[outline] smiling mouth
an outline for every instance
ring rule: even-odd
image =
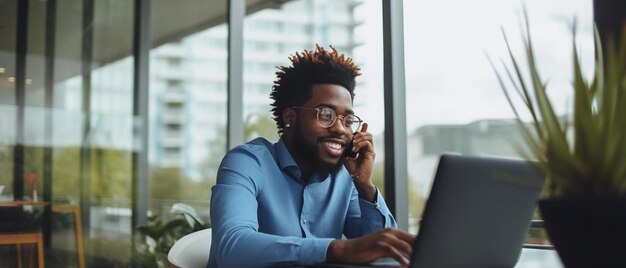
[[[342,148],[342,145],[338,143],[330,142],[324,142],[325,145],[331,147],[333,149],[334,149],[338,150]]]
[[[344,148],[344,144],[342,143],[326,140],[328,141],[322,141],[321,144],[322,144],[325,151],[330,155],[334,157],[339,157],[342,155]]]

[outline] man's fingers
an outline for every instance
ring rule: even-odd
[[[400,251],[393,247],[389,247],[388,250],[389,257],[393,258],[394,259],[399,262],[402,266],[407,266],[409,265],[409,261],[406,254],[404,254]]]
[[[408,266],[409,262],[408,258],[412,252],[412,244],[414,240],[414,235],[394,228],[387,228],[359,238],[340,241],[333,241],[329,247],[328,261],[333,259],[350,263],[358,263],[369,262],[381,257],[389,257],[394,259],[404,266]],[[338,249],[341,253],[335,253]],[[342,247],[345,251],[341,251]]]
[[[396,249],[400,252],[406,256],[408,256],[412,254],[412,244],[411,244],[406,241],[401,239],[395,238],[390,241],[390,245],[395,249]]]
[[[358,133],[357,133],[353,140],[354,148],[352,148],[356,151],[360,151],[364,149],[368,150],[373,152],[373,137],[371,133],[365,132],[360,132]]]
[[[387,231],[386,236],[388,239],[388,244],[394,248],[398,250],[406,256],[411,255],[412,251],[412,245],[414,240],[414,236],[408,233],[401,231],[397,229],[390,229],[385,230]]]
[[[414,243],[415,237],[415,236],[409,233],[396,229],[394,229],[390,228],[398,238],[412,245]]]
[[[415,237],[416,236],[412,234],[401,230],[400,229],[388,227],[379,231],[390,233],[399,238],[403,240],[411,243],[414,241]]]
[[[408,261],[406,257],[412,255],[412,245],[415,239],[415,236],[409,233],[393,228],[384,229],[381,233],[381,238],[386,248],[386,253],[389,254],[389,257],[392,257],[404,265],[408,265]],[[403,260],[407,262],[403,264]]]
[[[366,132],[368,128],[368,124],[367,123],[363,123],[363,125],[360,132]]]

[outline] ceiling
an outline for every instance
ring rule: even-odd
[[[152,47],[175,41],[191,34],[226,22],[227,0],[152,0]],[[126,57],[132,54],[134,9],[134,1],[96,0],[94,4],[93,42],[92,67],[104,65]],[[77,0],[57,0],[55,44],[55,80],[59,81],[79,74],[81,57],[83,33],[82,27],[83,1]],[[29,0],[29,10],[27,48],[27,77],[33,77],[33,86],[43,80],[45,47],[46,4],[46,0]],[[0,70],[0,87],[7,86],[8,77],[14,76],[17,18],[17,3],[24,0],[0,0],[0,68],[5,68]],[[249,14],[262,9],[280,6],[286,0],[246,0],[246,12]]]

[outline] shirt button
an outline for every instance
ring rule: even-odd
[[[377,204],[375,206],[376,209],[380,210],[380,206],[381,205]]]
[[[307,220],[303,220],[303,224],[307,224]]]

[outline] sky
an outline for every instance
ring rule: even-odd
[[[537,56],[542,78],[548,82],[548,92],[561,114],[569,107],[571,90],[572,21],[576,18],[578,27],[577,42],[583,62],[587,64],[586,75],[593,71],[589,63],[593,63],[592,16],[592,0],[471,0],[424,1],[408,0],[404,2],[404,41],[406,92],[407,128],[409,132],[428,124],[466,124],[481,119],[506,119],[514,116],[497,82],[496,76],[487,59],[486,53],[496,62],[507,58],[506,45],[501,31],[506,33],[515,54],[522,58],[521,26],[524,6],[528,12],[531,35]],[[365,21],[357,30],[357,38],[363,39],[364,45],[354,51],[355,60],[362,65],[363,75],[360,79],[366,89],[359,88],[355,102],[356,110],[370,125],[370,132],[381,133],[384,125],[383,110],[382,22],[380,1],[366,0],[356,13]]]

